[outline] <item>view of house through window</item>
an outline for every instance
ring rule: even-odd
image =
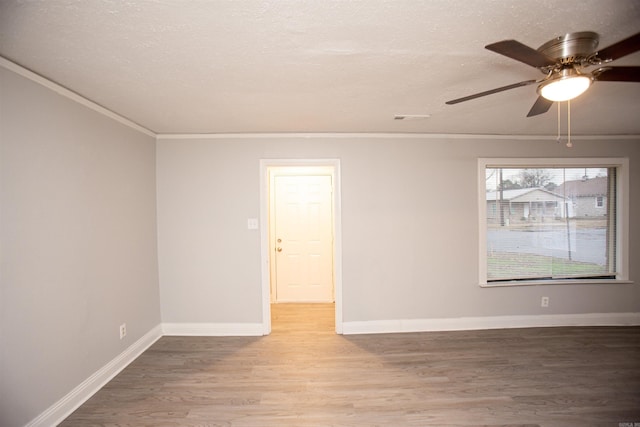
[[[489,166],[485,168],[486,188],[486,282],[529,280],[593,278],[616,278],[616,168],[611,167],[595,168],[506,168]]]

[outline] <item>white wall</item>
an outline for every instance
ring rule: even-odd
[[[0,66],[1,89],[0,102],[0,238],[2,244],[0,302],[0,426],[19,426],[31,421],[160,323],[157,265],[155,207],[155,138],[123,125]],[[128,336],[119,340],[118,326],[127,322]]]
[[[261,302],[259,234],[246,228],[246,218],[259,217],[259,160],[265,158],[340,158],[341,164],[342,198],[343,312],[344,322],[369,322],[408,319],[434,319],[468,317],[640,312],[640,288],[637,284],[537,286],[486,289],[478,287],[477,157],[586,157],[629,157],[631,166],[630,218],[640,214],[640,183],[640,170],[634,166],[640,157],[640,140],[575,140],[573,150],[549,140],[371,136],[272,136],[219,137],[215,138],[160,138],[157,147],[159,246],[161,301],[163,322],[261,322]],[[630,232],[630,279],[640,282],[640,229],[632,220]],[[543,295],[551,297],[551,307],[542,310],[539,299]]]

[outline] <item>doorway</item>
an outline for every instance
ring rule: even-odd
[[[334,303],[333,267],[333,215],[332,202],[333,184],[332,169],[321,167],[269,167],[270,189],[269,219],[271,303]]]
[[[265,334],[271,333],[271,303],[335,303],[335,331],[342,334],[340,202],[339,160],[261,160],[261,235],[263,307],[263,325]]]

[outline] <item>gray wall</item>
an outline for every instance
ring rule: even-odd
[[[640,169],[635,167],[640,156],[640,141],[611,141],[575,140],[572,150],[550,138],[546,140],[378,137],[316,136],[250,137],[159,139],[157,147],[159,246],[161,299],[163,322],[261,322],[261,304],[259,234],[246,229],[247,218],[259,216],[259,163],[261,158],[337,158],[341,160],[343,283],[344,322],[390,320],[552,314],[640,312],[640,286],[627,284],[597,285],[529,286],[485,289],[478,286],[477,157],[629,157],[631,173],[630,218],[640,215],[640,180]],[[630,226],[630,279],[640,281],[640,229],[633,220]],[[539,298],[543,295],[551,297],[551,307],[542,310]]]
[[[10,71],[0,67],[1,88],[0,105],[0,237],[2,244],[0,302],[0,426],[25,425],[160,323],[157,264],[155,208],[155,139],[106,117]],[[119,340],[118,326],[127,322],[128,336]]]

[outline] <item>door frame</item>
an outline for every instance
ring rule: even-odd
[[[338,334],[343,334],[342,297],[342,253],[341,230],[341,200],[340,159],[260,159],[260,224],[261,258],[262,311],[263,315],[263,334],[268,335],[271,331],[271,289],[269,245],[269,207],[270,203],[269,190],[270,183],[269,168],[274,167],[329,167],[333,169],[334,178],[332,199],[333,209],[333,234],[334,238],[333,245],[333,276],[335,303],[335,329]]]

